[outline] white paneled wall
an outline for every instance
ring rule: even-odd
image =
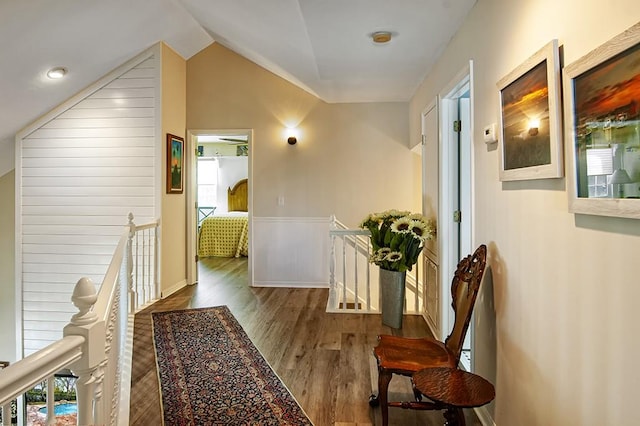
[[[159,114],[156,102],[159,74],[158,55],[150,53],[116,71],[55,116],[23,136],[19,148],[19,183],[22,241],[22,284],[24,353],[29,354],[62,337],[62,328],[77,310],[70,301],[74,285],[81,276],[89,276],[98,285],[102,279],[130,212],[134,214],[136,223],[141,224],[154,219],[157,205],[156,192],[158,181],[156,163],[158,140],[157,133]]]
[[[293,217],[289,218],[281,217],[253,217],[251,224],[253,249],[254,285],[268,287],[329,287],[329,240],[330,218],[326,217],[315,218]]]

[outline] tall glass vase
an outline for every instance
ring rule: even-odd
[[[402,328],[402,324],[405,296],[405,292],[406,272],[391,271],[380,268],[379,275],[379,281],[381,298],[382,320],[382,324],[397,329]]]

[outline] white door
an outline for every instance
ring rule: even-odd
[[[433,101],[424,111],[422,115],[422,175],[423,182],[422,189],[422,212],[424,216],[438,223],[439,201],[438,197],[439,177],[439,138],[437,101]],[[424,254],[423,277],[424,287],[423,292],[424,296],[423,315],[435,337],[440,335],[441,326],[440,315],[440,296],[441,290],[439,285],[438,262],[438,246],[437,237],[425,243]]]

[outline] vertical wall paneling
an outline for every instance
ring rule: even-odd
[[[314,218],[295,217],[290,218],[278,217],[253,217],[252,240],[254,244],[253,250],[254,276],[254,285],[268,287],[310,287],[321,288],[328,287],[329,279],[329,235],[330,219],[326,217]]]
[[[157,103],[158,55],[155,49],[129,62],[43,119],[23,134],[19,140],[20,187],[21,259],[23,338],[23,352],[27,355],[62,337],[62,329],[76,310],[70,300],[74,285],[80,277],[88,276],[99,286],[107,268],[118,240],[127,222],[127,213],[133,212],[136,223],[142,224],[154,219],[157,214],[157,187],[160,180],[157,176],[158,118]]]

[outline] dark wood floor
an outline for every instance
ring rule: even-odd
[[[247,271],[247,259],[207,258],[199,263],[199,284],[188,287],[158,302],[136,315],[133,354],[130,425],[162,425],[157,374],[151,330],[151,312],[223,305],[227,305],[257,347],[297,400],[316,426],[335,425],[381,425],[379,408],[371,408],[368,404],[368,397],[376,387],[377,373],[372,352],[378,334],[391,333],[413,337],[431,335],[423,319],[417,316],[406,316],[402,330],[397,331],[381,325],[380,315],[348,314],[329,314],[325,312],[328,289],[252,288],[248,286]],[[390,425],[442,425],[444,421],[441,413],[398,409],[390,409]],[[390,400],[410,400],[412,396],[409,378],[394,377],[390,387]],[[466,410],[467,426],[481,425],[472,410]]]

